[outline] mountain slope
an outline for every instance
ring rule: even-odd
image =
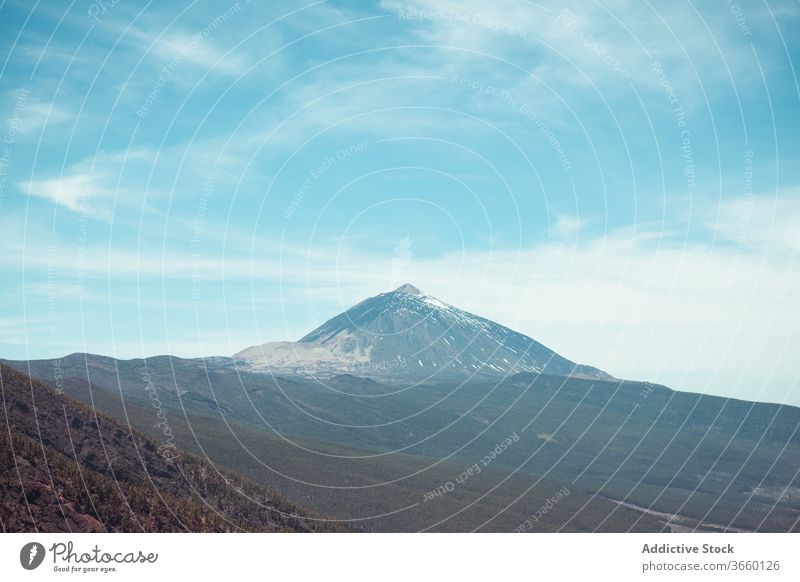
[[[165,358],[155,358],[147,363],[179,446],[199,453],[305,506],[348,522],[366,531],[513,531],[567,483],[522,474],[510,475],[505,469],[488,467],[435,502],[424,502],[425,494],[452,480],[495,446],[495,434],[476,442],[464,458],[448,460],[405,454],[377,455],[374,448],[361,449],[338,445],[330,440],[286,440],[269,431],[195,413],[184,416],[167,396],[162,381],[166,380]],[[665,524],[569,485],[570,495],[534,524],[532,531],[555,531],[569,521],[565,531],[660,531]],[[65,378],[62,384],[67,394],[113,416],[122,419],[159,440],[162,436],[152,427],[153,403],[136,382],[123,375],[109,387],[98,383],[94,371],[107,369],[107,358],[85,356],[80,370],[91,370],[91,385],[74,377]],[[214,376],[215,392],[221,395],[235,390],[236,370],[225,369],[222,376]],[[275,417],[292,417],[291,410],[284,408],[273,393],[261,412],[276,408]],[[355,389],[349,382],[356,381],[372,394],[375,383],[367,379],[338,377],[335,385]],[[44,372],[43,381],[53,369],[52,362],[39,361],[30,366],[33,374]],[[257,386],[273,382],[268,375],[239,373]],[[78,373],[77,357],[60,360],[62,370]],[[301,380],[284,388],[306,391],[313,382]],[[186,377],[187,362],[175,362],[177,374]],[[441,389],[437,385],[419,389],[422,396]],[[131,366],[131,361],[116,362],[122,372]],[[192,385],[191,375],[180,382],[186,386]],[[521,441],[513,446],[527,447]]]
[[[491,463],[495,472],[512,471],[521,479],[512,489],[522,492],[535,480],[533,494],[491,523],[495,531],[512,531],[530,510],[539,507],[535,499],[554,490],[547,482],[569,483],[571,491],[598,492],[596,497],[624,501],[650,510],[687,516],[699,523],[756,531],[793,531],[800,527],[800,408],[674,391],[649,383],[568,378],[531,373],[496,381],[389,386],[357,377],[340,376],[322,381],[244,372],[226,365],[215,368],[204,362],[161,356],[144,360],[116,360],[82,353],[59,359],[10,363],[45,382],[60,383],[69,395],[127,421],[159,440],[152,423],[152,400],[142,388],[145,375],[151,381],[174,430],[178,446],[198,452],[306,506],[344,520],[377,514],[392,516],[356,524],[377,531],[415,531],[426,527],[442,507],[424,503],[415,512],[392,513],[421,499],[422,494],[459,474],[510,434],[517,433],[521,440]],[[558,518],[567,531],[603,530],[622,531],[645,526],[644,518],[637,524],[597,505],[594,520],[582,510],[572,519],[559,508]],[[493,493],[459,514],[457,531],[469,531],[482,523],[479,516],[501,502]],[[447,498],[458,509],[466,507],[459,493]],[[326,487],[300,487],[297,482],[324,483]],[[372,486],[399,478],[396,486]],[[425,459],[437,459],[436,466],[428,470]],[[298,441],[306,443],[301,449],[289,443]],[[276,480],[275,470],[289,477]]]
[[[281,498],[231,473],[177,449],[164,447],[115,421],[51,390],[42,384],[4,365],[0,365],[0,391],[3,407],[0,440],[0,524],[6,532],[42,531],[46,532],[141,531],[320,531],[340,529]]]
[[[424,380],[433,382],[500,377],[522,372],[544,373],[558,376],[609,379],[609,375],[595,368],[579,365],[559,355],[531,338],[489,320],[456,308],[423,293],[407,283],[394,291],[369,298],[331,319],[296,342],[273,342],[247,348],[233,356],[239,364],[252,371],[319,377],[345,374],[399,381]]]

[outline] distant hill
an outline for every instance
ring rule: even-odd
[[[53,391],[38,381],[0,363],[0,394],[2,398],[2,426],[0,430],[0,525],[5,532],[173,532],[278,531],[297,532],[345,530],[334,522],[327,521],[244,479],[186,452],[156,442],[108,417]]]
[[[408,283],[393,291],[369,298],[331,319],[296,342],[272,342],[248,348],[234,355],[234,359],[247,370],[318,378],[345,374],[398,382],[419,381],[436,382],[498,378],[522,372],[546,373],[551,375],[601,379],[612,379],[606,372],[570,361],[531,338],[492,321],[456,308],[424,293]]]

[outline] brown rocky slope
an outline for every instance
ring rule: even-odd
[[[188,453],[161,445],[113,419],[56,392],[26,375],[0,364],[0,526],[4,532],[168,532],[285,531],[289,532],[342,531],[344,527],[297,506],[241,477]]]

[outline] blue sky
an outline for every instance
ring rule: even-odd
[[[681,2],[655,7],[640,2],[567,3],[555,8],[519,0],[501,2],[386,0],[379,2],[256,3],[6,2],[0,7],[2,156],[0,160],[0,236],[3,246],[0,357],[27,359],[84,351],[128,358],[167,353],[185,356],[230,354],[258,342],[296,338],[360,299],[409,282],[443,300],[524,332],[571,358],[619,375],[697,391],[798,404],[800,244],[800,98],[797,75],[800,10],[796,3]]]

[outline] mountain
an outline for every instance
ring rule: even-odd
[[[311,513],[237,475],[163,442],[159,443],[109,417],[57,393],[40,382],[0,364],[0,391],[2,395],[3,419],[0,429],[0,525],[4,532],[92,532],[114,531],[137,532],[302,531],[340,530],[335,523],[317,518]]]
[[[420,381],[437,382],[505,377],[518,373],[538,373],[566,377],[612,379],[609,375],[598,369],[574,363],[529,337],[492,321],[456,308],[424,293],[409,283],[392,291],[369,298],[329,320],[296,342],[272,342],[247,348],[234,355],[237,364],[251,371],[310,377],[327,377],[344,374],[391,381]]]

